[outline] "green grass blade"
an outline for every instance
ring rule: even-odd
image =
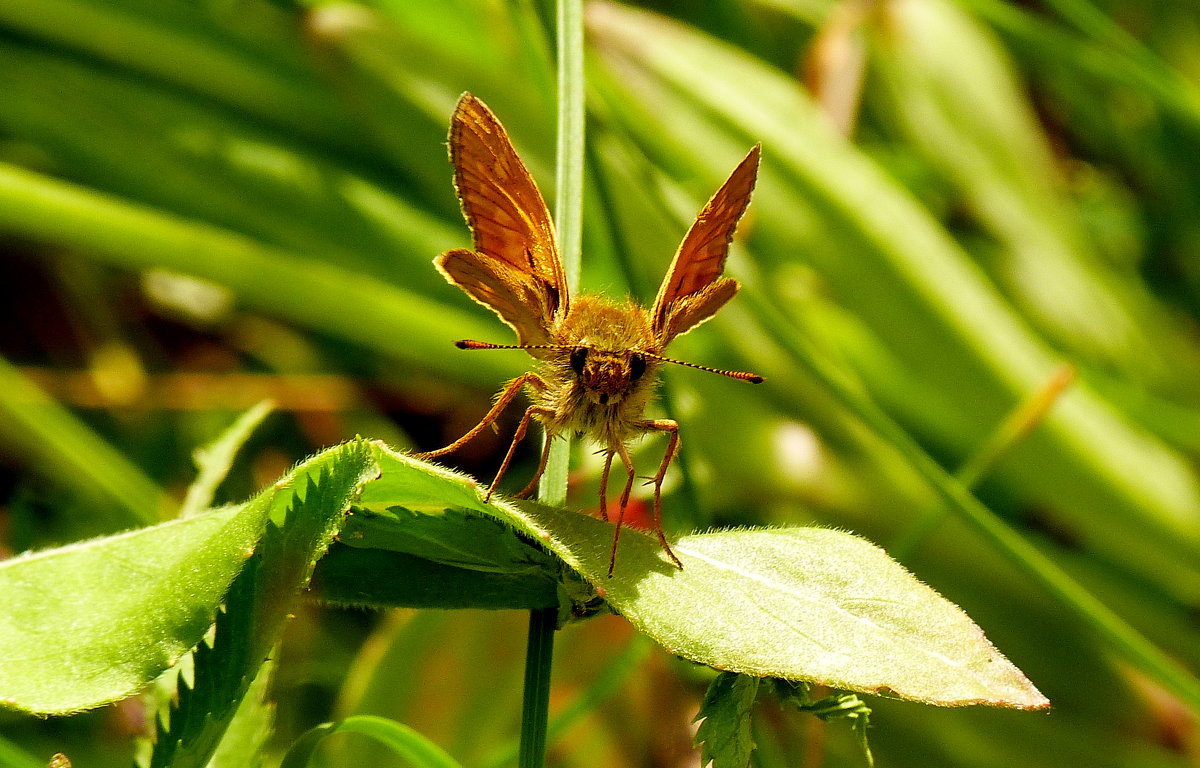
[[[990,244],[976,246],[977,260],[1005,296],[1056,348],[1084,363],[1137,380],[1161,382],[1188,375],[1200,376],[1200,364],[1188,340],[1158,304],[1141,277],[1111,263],[1103,244],[1089,239],[1077,201],[1062,191],[1069,182],[1052,152],[1051,141],[1023,89],[1013,62],[984,25],[949,3],[926,3],[897,9],[895,21],[906,31],[898,36],[878,27],[870,37],[877,72],[872,108],[882,110],[881,116],[955,191],[973,220],[988,233]]]
[[[1081,14],[1073,12],[1082,4],[1071,3],[1065,9],[1094,39],[1083,39],[1017,6],[998,0],[957,0],[1003,33],[1018,43],[1032,56],[1061,62],[1079,71],[1098,76],[1107,81],[1131,88],[1150,96],[1167,111],[1182,119],[1193,135],[1200,134],[1200,90],[1141,44],[1130,37],[1095,9]]]
[[[485,388],[516,372],[516,361],[499,356],[446,355],[454,338],[488,338],[492,328],[462,310],[452,309],[363,273],[351,272],[266,245],[233,232],[136,205],[12,166],[0,164],[0,227],[29,237],[81,249],[89,256],[126,269],[167,268],[229,286],[244,302],[298,323],[396,357],[415,367],[447,372]],[[440,334],[402,333],[402,329],[438,327]]]
[[[11,0],[0,6],[0,25],[112,64],[117,68],[137,71],[149,79],[170,83],[232,105],[260,118],[350,149],[354,144],[344,140],[355,132],[328,92],[313,81],[304,83],[298,72],[290,72],[256,55],[240,51],[229,39],[196,33],[205,15],[197,13],[188,25],[170,25],[138,15],[115,4],[82,0]],[[295,34],[280,21],[274,25],[278,34]]]
[[[111,515],[108,525],[112,530],[161,520],[167,499],[156,484],[77,417],[39,389],[7,361],[0,357],[0,432],[12,455],[21,456],[32,470],[87,497],[98,500],[97,513]]]
[[[908,374],[897,376],[895,366],[863,364],[862,374],[874,394],[910,426],[964,456],[1024,393],[1039,386],[1057,364],[1054,352],[981,276],[968,255],[916,200],[835,133],[787,77],[738,51],[659,18],[606,5],[590,16],[592,35],[609,66],[621,74],[616,100],[642,102],[640,137],[650,146],[677,155],[693,143],[687,130],[709,126],[694,143],[764,141],[764,172],[754,205],[756,233],[776,259],[762,267],[772,275],[797,266],[799,253],[819,273],[831,292],[873,332]],[[1200,536],[1196,528],[1200,483],[1183,456],[1145,434],[1085,385],[1067,396],[1046,424],[1007,460],[998,478],[1030,501],[1049,506],[1068,520],[1083,544],[1190,604],[1200,599]],[[745,338],[730,341],[758,369],[769,375],[775,363]],[[697,151],[691,162],[706,168],[714,164]],[[807,238],[796,231],[797,212],[803,212]],[[924,397],[916,398],[906,386],[916,383]],[[792,323],[788,335],[807,332]]]
[[[289,131],[272,129],[251,118],[163,85],[139,80],[126,72],[107,70],[12,39],[0,41],[0,88],[6,96],[0,128],[41,148],[44,157],[39,167],[56,170],[59,176],[120,196],[246,234],[269,243],[320,257],[330,262],[368,268],[404,284],[427,288],[441,283],[434,270],[414,270],[428,265],[428,255],[458,244],[458,232],[395,192],[403,180],[380,166],[378,158],[356,159],[304,141]],[[445,162],[435,150],[443,129],[428,125],[427,152],[416,154],[427,162]],[[431,189],[417,188],[418,197],[431,198]],[[124,107],[138,104],[136,117]]]
[[[403,758],[416,768],[461,768],[460,764],[438,746],[408,726],[382,717],[359,714],[336,723],[327,723],[316,727],[307,732],[292,745],[279,768],[306,768],[311,762],[317,746],[324,739],[339,733],[365,735],[383,743],[395,754]]]
[[[37,758],[13,744],[0,735],[0,764],[10,768],[46,768],[46,760]]]
[[[217,488],[227,475],[238,452],[252,434],[273,409],[271,402],[264,401],[254,406],[243,414],[221,435],[211,443],[194,450],[194,458],[199,470],[198,476],[189,487],[179,514],[180,517],[187,517],[200,512],[211,505]]]

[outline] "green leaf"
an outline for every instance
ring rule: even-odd
[[[867,730],[870,725],[871,708],[855,694],[845,693],[835,693],[815,701],[811,698],[811,685],[776,679],[772,679],[773,689],[781,705],[790,705],[803,712],[809,713],[825,721],[848,720],[859,741],[859,746],[869,768],[874,765],[873,757],[868,740]]]
[[[150,766],[177,768],[204,768],[216,752],[245,695],[278,639],[316,560],[326,551],[344,514],[373,466],[364,440],[355,440],[319,454],[274,487],[294,490],[280,524],[270,519],[255,556],[239,575],[230,592],[225,611],[218,618],[213,646],[202,643],[196,648],[193,685],[179,687],[178,702],[168,713],[169,726],[160,725]]]
[[[400,607],[413,608],[540,609],[559,604],[557,580],[547,574],[493,573],[450,566],[413,555],[378,549],[357,549],[335,543],[327,556],[319,562],[312,578],[310,597],[336,605],[375,608]]]
[[[322,500],[326,507],[315,515],[311,505],[302,507],[325,527],[315,534],[307,534],[302,515],[287,515],[288,543],[283,550],[291,559],[268,586],[270,598],[281,610],[289,591],[294,593],[332,537],[332,528],[347,505],[347,492],[333,493],[329,483],[318,484],[315,496],[311,479],[325,472],[356,487],[370,459],[361,441],[337,447],[313,457],[251,502],[144,529],[12,558],[0,565],[0,641],[0,701],[13,708],[39,714],[67,714],[126,697],[164,671],[197,643],[212,623],[215,611],[262,535],[264,524],[273,513],[282,516],[286,508],[276,509],[278,492],[305,482],[304,499]],[[282,615],[254,629],[263,660],[283,619]]]
[[[497,497],[485,505],[480,488],[472,480],[375,445],[381,478],[363,492],[363,503],[385,506],[418,500],[431,505],[435,499],[505,521],[558,556],[594,586],[599,594],[618,612],[672,653],[717,669],[757,676],[817,682],[839,689],[891,696],[945,706],[982,704],[1038,710],[1050,704],[1022,674],[997,651],[963,611],[917,580],[876,545],[844,532],[817,528],[749,529],[685,536],[672,546],[686,567],[680,571],[668,561],[654,538],[631,529],[622,535],[614,577],[606,578],[614,525],[578,513],[531,503],[512,504]]]
[[[274,660],[267,660],[259,669],[225,731],[207,768],[252,768],[263,764],[263,752],[271,736],[275,722],[275,706],[269,694],[274,670]]]
[[[957,607],[923,584],[872,543],[843,532],[816,528],[731,531],[682,537],[673,547],[685,566],[683,571],[664,568],[656,543],[648,537],[636,537],[637,549],[623,541],[617,576],[604,590],[611,606],[674,653],[723,670],[821,683],[835,688],[903,698],[945,706],[987,704],[1028,709],[1044,708],[1049,703],[1030,682],[988,642],[979,628]],[[590,553],[590,569],[603,565],[603,553]]]
[[[44,757],[37,758],[0,735],[0,764],[10,768],[45,768],[46,763]]]
[[[437,512],[419,512],[400,506],[392,506],[383,513],[374,513],[369,510],[348,519],[339,536],[340,541],[352,547],[381,549],[416,555],[428,560],[467,569],[498,573],[529,572],[545,566],[545,557],[536,557],[536,551],[518,539],[510,528],[493,519],[467,514],[461,510],[450,508]]]
[[[173,664],[198,641],[212,622],[214,610],[253,549],[270,508],[270,492],[247,504],[127,533],[18,557],[0,564],[0,646],[6,650],[0,659],[0,699],[10,707],[40,714],[66,714],[124,698]]]
[[[380,513],[386,512],[390,507],[396,506],[415,511],[428,511],[437,512],[452,507],[496,517],[503,514],[495,506],[484,503],[478,481],[464,474],[455,472],[439,465],[423,462],[376,441],[371,444],[375,459],[380,469],[380,475],[364,489],[359,501],[359,506]]]
[[[158,717],[150,768],[184,768],[188,766],[204,766],[217,748],[255,671],[262,666],[261,656],[252,664],[247,675],[247,662],[251,660],[253,642],[251,638],[255,583],[262,559],[254,557],[241,572],[230,591],[225,610],[217,614],[214,638],[211,645],[200,641],[193,654],[193,684],[179,678],[175,700],[166,708],[165,717]]]
[[[495,495],[490,504],[483,501],[485,493],[473,478],[412,458],[377,441],[372,443],[380,476],[365,488],[357,507],[372,516],[352,515],[340,538],[356,546],[365,541],[385,547],[385,554],[369,549],[355,553],[355,560],[367,555],[390,570],[410,573],[412,578],[388,583],[366,577],[355,580],[352,573],[360,568],[344,550],[335,552],[336,562],[320,569],[321,598],[341,603],[389,605],[502,608],[521,607],[536,609],[548,607],[551,588],[556,593],[555,604],[565,601],[561,615],[578,617],[595,614],[595,591],[569,574],[564,579],[560,564],[545,558],[542,547],[529,546],[532,540],[563,560],[570,548],[564,541],[546,545],[554,533]],[[470,522],[461,511],[498,520],[525,539],[518,543],[512,532],[490,527],[485,521]],[[494,538],[493,542],[455,541],[453,537],[477,536],[481,533]]]
[[[373,445],[381,474],[365,488],[352,516],[348,517],[339,533],[339,543],[318,566],[313,579],[313,594],[319,599],[337,604],[375,607],[502,608],[545,608],[559,604],[558,566],[539,549],[518,538],[510,522],[482,503],[473,479],[409,458],[378,443]]]
[[[751,711],[756,700],[760,678],[725,672],[713,679],[706,693],[696,720],[702,720],[693,742],[701,747],[701,766],[706,766],[711,762],[714,768],[746,768],[750,762],[751,754],[755,748],[751,731]]]

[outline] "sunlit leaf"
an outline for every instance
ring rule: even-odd
[[[325,472],[349,485],[340,495],[324,484],[316,487],[325,503],[318,514],[309,512],[309,522],[323,523],[322,534],[285,545],[286,567],[273,564],[269,570],[274,605],[284,607],[288,593],[296,591],[332,535],[332,526],[346,509],[347,495],[363,474],[365,455],[359,443],[349,443],[314,457],[250,502],[143,529],[13,558],[0,564],[0,645],[6,649],[0,660],[0,701],[10,707],[42,714],[62,714],[86,709],[129,695],[167,669],[198,642],[210,625],[220,602],[258,543],[268,519],[274,514],[284,522],[293,487],[303,488],[302,498],[313,495],[310,484]],[[257,632],[255,643],[274,644],[269,630],[278,631],[281,614]],[[294,522],[286,530],[293,538],[308,527]]]
[[[517,507],[497,499],[486,505],[473,482],[375,445],[383,477],[392,476],[391,489],[415,488],[422,495],[437,487],[448,501],[462,500],[469,509],[504,520],[557,555],[586,578],[611,607],[674,654],[723,670],[758,676],[818,682],[839,689],[892,696],[947,706],[983,704],[1038,710],[1049,703],[1020,672],[997,651],[964,612],[918,580],[875,545],[851,534],[823,528],[742,529],[684,536],[672,545],[685,567],[677,570],[652,537],[630,530],[622,537],[614,577],[607,577],[613,525],[582,514],[529,503]],[[377,486],[363,493],[375,503],[386,502]]]

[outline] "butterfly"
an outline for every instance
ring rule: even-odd
[[[546,468],[552,437],[572,433],[586,435],[601,446],[605,457],[600,480],[600,516],[608,521],[606,490],[614,458],[619,456],[627,473],[619,502],[608,575],[612,577],[622,525],[636,475],[628,445],[632,438],[651,432],[667,433],[669,441],[652,483],[655,532],[663,550],[677,567],[684,567],[667,542],[662,525],[661,494],[664,477],[680,446],[679,425],[673,420],[643,418],[664,363],[675,363],[758,384],[764,379],[753,373],[717,369],[664,357],[663,350],[675,338],[709,319],[739,291],[737,281],[722,274],[734,230],[747,207],[757,178],[761,146],[754,146],[702,210],[684,238],[649,310],[630,300],[616,301],[597,295],[570,296],[556,241],[555,227],[541,193],[496,116],[474,95],[463,93],[450,120],[449,149],[457,193],[474,242],[473,249],[453,249],[439,255],[434,262],[440,273],[474,300],[490,309],[516,332],[517,344],[506,345],[466,340],[455,342],[460,349],[523,349],[537,360],[533,369],[507,383],[478,425],[444,448],[416,455],[422,458],[440,457],[469,442],[490,426],[523,390],[530,400],[490,488],[499,484],[532,421],[539,422],[547,433],[538,468],[519,498],[531,493]]]

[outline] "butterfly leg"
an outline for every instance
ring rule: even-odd
[[[554,413],[551,409],[539,406],[530,406],[525,412],[514,433],[513,439],[484,499],[485,502],[490,501],[490,497],[505,474],[515,453],[517,447],[526,435],[530,421],[536,415],[550,415]],[[532,481],[517,497],[522,497],[533,488],[544,471],[549,451],[549,440],[547,440],[543,452],[542,459]]]
[[[472,440],[490,426],[493,426],[500,414],[509,406],[519,393],[524,385],[529,384],[542,391],[546,390],[546,384],[538,375],[532,372],[527,372],[508,383],[496,398],[494,405],[478,424],[454,442],[442,448],[432,451],[411,454],[418,458],[425,459],[440,457],[456,450]]]
[[[612,577],[615,566],[618,545],[624,516],[635,478],[635,471],[632,459],[624,443],[619,443],[616,450],[627,470],[627,479],[622,493],[619,500],[619,506],[614,536],[610,556],[610,564],[608,576]],[[606,477],[608,468],[611,463],[612,454],[610,450],[606,462]]]
[[[607,505],[607,490],[611,467],[614,455],[614,451],[609,450],[605,452],[605,461],[601,475],[599,499],[599,508],[601,519],[608,522]]]
[[[547,466],[553,438],[552,434],[546,434],[538,466],[532,478],[526,487],[516,494],[516,498],[527,498],[533,491],[536,487]],[[553,415],[553,410],[546,408],[535,409],[545,415]],[[525,417],[528,418],[529,412],[528,410]],[[536,410],[531,407],[530,411]]]
[[[637,428],[649,431],[670,432],[670,438],[664,456],[656,474],[651,480],[654,486],[654,496],[653,509],[656,534],[662,547],[672,561],[682,570],[683,565],[673,552],[666,539],[662,524],[661,489],[666,473],[678,450],[680,441],[678,425],[675,421],[668,419],[638,421],[635,425]]]

